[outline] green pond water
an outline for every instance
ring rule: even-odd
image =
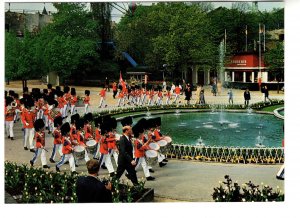
[[[175,144],[186,144],[195,145],[200,144],[210,146],[246,147],[281,147],[281,143],[283,136],[282,126],[284,121],[279,119],[272,115],[266,115],[251,113],[250,114],[244,113],[239,113],[217,112],[212,113],[208,112],[201,112],[197,113],[193,112],[191,113],[179,113],[165,114],[145,116],[145,119],[160,116],[162,120],[161,132],[165,135],[169,135]],[[133,118],[133,126],[142,117]],[[121,132],[121,125],[119,122],[118,127],[118,132]]]

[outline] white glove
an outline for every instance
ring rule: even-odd
[[[29,123],[26,122],[25,125],[28,126],[29,126]]]

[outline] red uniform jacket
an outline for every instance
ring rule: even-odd
[[[102,136],[101,135],[101,131],[98,127],[95,131],[95,139],[97,143],[100,141]]]
[[[63,136],[62,139],[62,145],[63,143],[62,149],[62,153],[65,154],[70,154],[72,151],[72,147],[71,142],[69,138],[70,137],[67,137]]]
[[[41,148],[45,146],[45,134],[44,132],[38,133],[40,132],[36,132],[35,136],[36,142],[35,147],[37,148]]]
[[[154,140],[156,141],[160,141],[162,139],[162,135],[156,128],[153,133],[155,137]]]
[[[117,148],[116,143],[115,135],[111,132],[109,133],[109,137],[106,139],[108,146],[109,149],[116,149]]]
[[[57,144],[62,144],[62,136],[60,130],[56,128],[53,132],[54,140],[54,142],[52,143]]]
[[[89,104],[90,98],[89,96],[85,96],[83,101],[84,103],[85,104]]]
[[[72,95],[70,100],[70,104],[73,105],[75,105],[77,101],[77,96],[76,95]]]
[[[101,97],[105,97],[106,93],[106,90],[104,89],[102,89],[99,94],[100,94]]]
[[[36,113],[32,111],[30,111],[26,109],[26,110],[23,111],[21,117],[22,122],[24,126],[24,128],[34,128],[34,122],[36,118]],[[27,127],[26,125],[26,121],[29,125]]]
[[[149,149],[149,147],[147,145],[143,144],[143,141],[139,139],[136,139],[134,143],[134,147],[135,155],[136,158],[144,157],[145,155],[145,151]]]
[[[92,129],[90,124],[85,124],[84,126],[84,130],[85,134],[84,137],[86,140],[90,138],[93,138]]]
[[[14,119],[14,117],[16,113],[15,114],[15,109],[7,109],[7,107],[5,107],[5,121],[13,121]]]
[[[105,137],[102,137],[101,140],[100,149],[100,153],[103,154],[108,154],[108,145]]]

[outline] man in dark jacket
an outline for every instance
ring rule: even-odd
[[[119,143],[119,148],[118,165],[116,177],[118,179],[121,177],[125,170],[129,173],[127,177],[131,180],[134,185],[138,185],[138,182],[135,169],[136,163],[134,159],[133,158],[133,147],[130,138],[132,135],[132,128],[129,126],[124,126],[123,129],[123,134],[120,138]]]
[[[106,203],[112,202],[111,183],[106,184],[106,185],[97,178],[100,166],[99,162],[97,160],[91,159],[86,163],[89,175],[88,176],[84,176],[78,177],[76,185],[76,192],[78,200],[78,203],[103,203],[108,202]]]
[[[251,98],[251,96],[249,90],[250,89],[246,89],[246,91],[244,93],[245,106],[249,107],[247,106],[249,106],[249,102]]]

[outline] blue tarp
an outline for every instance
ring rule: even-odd
[[[122,52],[122,54],[130,63],[133,67],[136,67],[138,65],[128,53],[124,52]]]

